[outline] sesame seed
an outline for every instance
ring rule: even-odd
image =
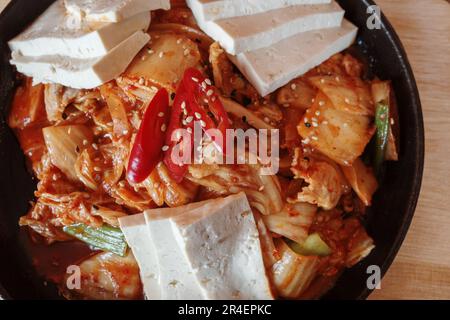
[[[181,38],[177,40],[177,44],[181,44],[182,40]]]
[[[162,151],[165,152],[169,150],[169,146],[166,145],[162,147]]]
[[[329,122],[325,120],[325,121],[322,122],[323,125],[328,125],[329,123]]]
[[[268,123],[270,122],[270,119],[267,117],[265,117],[264,120],[267,124]]]
[[[315,98],[312,98],[311,101],[313,104],[315,102]]]
[[[205,79],[205,82],[206,84],[211,86],[212,84],[211,80],[209,79]]]
[[[340,81],[340,77],[338,76],[337,75],[335,79],[338,83]]]
[[[192,117],[194,116],[190,116],[186,118],[186,123],[188,124],[192,122],[194,118]]]
[[[188,113],[186,108],[183,108],[185,109],[181,109],[183,110],[183,113],[186,117]]]
[[[204,90],[206,90],[207,86],[205,82],[202,82],[201,85]]]
[[[292,85],[291,83],[291,88],[292,90],[296,90],[297,86],[294,82]]]
[[[129,130],[123,130],[123,135],[127,135],[129,132]]]
[[[67,132],[70,136],[72,129],[72,127],[68,127],[70,128],[67,130]]]
[[[83,144],[85,147],[88,143],[88,140],[84,139],[86,140],[83,140]]]
[[[318,137],[316,136],[312,136],[311,139],[315,141],[318,141]]]
[[[351,101],[347,98],[344,99],[345,103],[349,104],[350,102]]]
[[[325,83],[325,79],[322,78],[320,81],[322,84]]]
[[[188,127],[190,128],[187,128],[187,132],[190,133],[192,133],[192,128]]]
[[[195,82],[199,83],[198,82],[200,81],[196,78],[194,77],[190,78]]]
[[[283,104],[283,107],[288,108],[290,107],[290,104]]]
[[[150,49],[147,51],[149,55],[153,54],[154,52],[154,50]]]
[[[159,58],[163,58],[164,54],[164,52],[160,52],[159,54]]]
[[[395,122],[393,118],[390,119],[390,124],[393,125],[395,124]]]
[[[313,117],[312,120],[313,122],[317,122],[318,121],[317,118]]]
[[[316,122],[314,122],[312,123],[313,127],[318,127],[318,123]]]
[[[345,160],[344,163],[345,165],[349,165],[349,162]]]
[[[325,104],[325,102],[323,101],[319,101],[319,105],[322,106],[326,105]]]
[[[212,102],[215,102],[216,101],[216,97],[214,95],[211,99]]]
[[[305,139],[301,141],[303,142],[301,143],[305,144],[309,144],[310,143],[310,139],[308,138]]]
[[[210,90],[208,90],[206,94],[208,95],[206,96],[211,96],[215,93],[214,92],[211,88]]]
[[[158,117],[162,117],[160,118],[164,117],[165,113],[164,115],[164,112],[160,112],[159,114],[158,112]]]
[[[201,119],[201,114],[197,112],[196,111],[195,116],[197,119]]]
[[[308,123],[309,122],[308,118],[305,117],[304,120],[305,123]]]
[[[205,121],[201,120],[200,119],[200,123],[202,127],[206,127],[206,125]]]
[[[348,127],[348,123],[344,123],[343,126],[343,127],[347,128],[345,127]]]
[[[181,108],[184,109],[186,108],[186,103],[184,100],[181,104]]]
[[[120,181],[119,184],[120,187],[125,187],[125,182],[124,181]]]
[[[183,56],[188,56],[190,53],[190,49],[185,49],[183,53],[185,55]]]
[[[141,77],[138,82],[140,85],[144,85],[145,81],[146,80],[142,77]]]
[[[95,150],[98,150],[98,148],[97,144],[93,143],[92,146]]]
[[[259,188],[259,191],[263,191],[265,188],[266,187],[262,186]]]
[[[315,114],[316,116],[320,116],[321,112],[320,111],[316,111]]]
[[[204,101],[204,103],[208,104],[209,103],[208,99],[205,98]]]
[[[94,171],[97,172],[101,172],[101,168],[98,167],[94,167]]]

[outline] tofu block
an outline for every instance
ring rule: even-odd
[[[269,300],[273,299],[262,256],[258,230],[249,204],[245,194],[241,194],[228,197],[218,202],[210,202],[197,209],[172,218],[173,228],[179,245],[188,260],[207,299],[218,300]]]
[[[80,89],[93,89],[117,77],[125,71],[127,67],[140,50],[149,42],[150,36],[142,31],[138,31],[109,52],[105,55],[95,58],[85,59],[81,59],[66,57],[59,55],[52,55],[37,57],[24,56],[14,51],[12,57],[11,64],[15,65],[18,71],[28,76],[33,78],[34,83],[57,83],[71,88]]]
[[[36,57],[37,56],[60,55],[75,58],[85,59],[97,57],[105,55],[126,39],[139,30],[146,31],[149,27],[151,18],[148,12],[142,13],[116,24],[108,23],[98,23],[94,24],[86,22],[67,15],[63,1],[59,0],[53,4],[33,23],[22,33],[8,43],[12,51],[15,51],[24,56]]]
[[[161,9],[167,10],[170,9],[170,0],[64,0],[67,11],[71,14],[91,22],[119,22],[140,13]]]
[[[191,9],[200,20],[207,21],[217,20],[234,17],[252,15],[276,9],[283,8],[294,5],[305,5],[331,3],[331,0],[251,0],[187,0],[186,2]]]
[[[329,4],[311,5],[300,5],[283,8],[249,16],[237,17],[213,21],[203,21],[199,16],[195,17],[201,29],[220,44],[228,53],[234,55],[245,52],[251,51],[270,46],[275,43],[295,35],[308,31],[336,27],[340,26],[344,15],[344,11],[335,1]]]
[[[141,279],[146,299],[151,300],[161,300],[161,289],[159,283],[159,276],[160,274],[156,251],[149,233],[144,213],[135,215],[123,217],[119,219],[120,227],[128,243],[139,266]]]
[[[166,300],[201,300],[205,299],[202,291],[190,266],[177,242],[173,233],[170,218],[180,215],[202,206],[206,202],[200,202],[177,208],[168,208],[147,210],[144,214],[149,234],[154,247],[160,272],[159,281],[161,293],[161,299]]]
[[[155,247],[160,270],[160,281],[162,300],[201,300],[205,299],[202,291],[193,272],[180,247],[179,247],[172,231],[170,220],[156,220],[148,223],[148,227]]]
[[[300,33],[284,40],[269,47],[249,52],[239,54],[236,56],[229,56],[233,62],[262,96],[266,96],[325,61],[333,55],[349,47],[355,40],[357,33],[357,28],[348,21],[344,21],[341,27]]]

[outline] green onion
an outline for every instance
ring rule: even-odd
[[[289,244],[292,250],[298,254],[305,256],[329,256],[332,252],[331,248],[324,242],[318,233],[310,234],[307,239],[301,244],[294,242],[290,241]]]
[[[125,256],[128,246],[124,236],[120,229],[105,225],[101,227],[96,228],[80,223],[69,226],[65,226],[63,229],[64,232],[96,248],[114,253],[120,256]]]
[[[374,167],[377,175],[380,175],[382,167],[384,161],[387,148],[389,132],[389,124],[390,114],[389,105],[385,102],[380,102],[376,104],[375,124],[377,129],[376,133],[375,142],[375,148]]]

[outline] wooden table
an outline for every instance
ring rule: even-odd
[[[450,166],[445,158],[450,155],[450,4],[444,0],[376,0],[394,26],[402,39],[415,73],[421,96],[425,120],[426,136],[426,157],[424,181],[421,195],[415,217],[406,239],[393,265],[382,282],[382,288],[371,295],[370,299],[450,299]],[[0,0],[0,12],[8,1],[10,0]]]
[[[424,179],[420,198],[414,220],[406,239],[393,265],[382,282],[382,289],[372,294],[371,299],[450,299],[450,168],[446,161],[450,153],[450,3],[443,0],[376,0],[399,34],[405,47],[414,71],[419,88],[425,120],[426,138],[426,154]]]

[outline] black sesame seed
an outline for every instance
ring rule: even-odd
[[[176,93],[171,93],[171,97],[170,95],[172,101],[173,100],[174,100],[176,96]]]
[[[305,122],[305,126],[308,128],[312,127],[311,126],[311,124],[307,122],[306,124]]]
[[[243,105],[245,106],[249,106],[247,105],[251,104],[251,99],[247,97],[244,96],[243,99]]]

